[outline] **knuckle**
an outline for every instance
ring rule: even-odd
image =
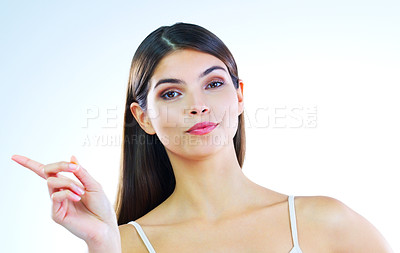
[[[74,183],[73,182],[69,182],[68,185],[69,188],[73,188],[76,187]]]
[[[56,180],[54,177],[50,177],[48,178],[47,179],[47,184],[50,186],[55,184]]]

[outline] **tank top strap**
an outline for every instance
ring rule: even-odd
[[[290,220],[292,236],[293,244],[295,248],[300,248],[299,246],[298,239],[297,226],[295,210],[294,200],[294,196],[290,195],[288,198],[289,208]]]
[[[133,225],[136,229],[140,236],[146,247],[149,252],[150,253],[156,253],[154,249],[144,232],[141,226],[136,222],[134,221],[130,221],[132,222],[127,223]]]

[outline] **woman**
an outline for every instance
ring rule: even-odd
[[[289,196],[267,189],[249,180],[241,170],[245,152],[245,138],[243,114],[243,82],[239,79],[235,61],[227,47],[213,34],[198,25],[178,23],[171,26],[161,27],[150,34],[140,45],[133,58],[128,86],[124,124],[124,139],[121,177],[115,214],[99,183],[94,180],[72,155],[71,162],[60,162],[44,165],[22,156],[13,156],[13,160],[32,170],[47,181],[53,204],[53,219],[87,243],[90,252],[165,252],[392,252],[386,241],[370,223],[339,201],[328,197],[297,197]],[[73,173],[81,182],[75,182],[56,173],[61,171]]]

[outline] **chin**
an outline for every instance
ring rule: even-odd
[[[199,160],[205,159],[205,158],[216,155],[220,151],[229,147],[230,144],[232,144],[233,140],[227,142],[227,138],[222,138],[219,136],[203,135],[205,136],[191,136],[186,138],[184,142],[180,143],[182,145],[171,145],[166,148],[171,152],[175,154],[188,159]]]
[[[191,160],[197,160],[195,161],[204,160],[210,158],[216,155],[221,149],[221,147],[196,147],[194,148],[180,151],[180,155],[186,159]]]

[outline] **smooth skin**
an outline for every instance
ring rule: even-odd
[[[172,164],[176,180],[176,188],[170,197],[156,208],[137,220],[142,227],[157,252],[289,252],[293,246],[290,229],[287,196],[270,190],[254,183],[244,175],[238,163],[232,141],[237,125],[237,118],[243,111],[243,81],[239,81],[240,88],[235,89],[226,67],[222,61],[212,55],[189,49],[175,51],[163,58],[157,66],[150,81],[150,90],[148,94],[148,111],[143,111],[137,103],[132,103],[131,111],[143,129],[149,134],[156,134],[163,143]],[[305,252],[392,252],[385,240],[370,223],[339,201],[328,197],[295,197],[300,247]],[[120,227],[123,252],[147,252],[134,227],[128,224]],[[189,136],[185,131],[195,123],[209,120],[221,124],[210,133],[203,136]],[[170,78],[181,80],[179,84],[173,83],[165,83],[155,87],[158,80]],[[201,73],[213,66],[221,66],[223,70],[217,69],[202,77]],[[223,85],[211,84],[216,80],[223,81]],[[198,140],[195,145],[190,145],[189,137],[193,140]],[[220,142],[211,140],[228,140],[228,142]]]
[[[237,118],[243,111],[243,91],[244,83],[240,80],[240,88],[235,89],[223,62],[214,56],[193,50],[186,49],[176,51],[164,57],[158,65],[150,81],[147,111],[143,111],[137,103],[132,103],[131,111],[139,124],[148,134],[156,134],[163,143],[172,164],[176,180],[176,189],[169,198],[144,216],[136,220],[141,226],[157,252],[228,252],[232,253],[273,252],[288,252],[293,248],[290,228],[287,195],[272,191],[249,180],[243,173],[238,163],[232,141],[237,127]],[[73,183],[85,190],[81,200],[73,199],[73,194],[80,194],[69,180],[61,177],[55,177],[57,171],[66,171],[65,161],[46,166],[23,157],[19,163],[35,172],[49,181],[50,194],[60,192],[58,197],[53,199],[53,220],[59,207],[65,207],[80,211],[66,216],[64,210],[56,221],[92,246],[93,252],[120,252],[113,240],[120,237],[122,253],[148,253],[147,249],[133,226],[129,224],[119,226],[119,234],[115,229],[115,215],[99,184],[84,171],[80,170],[73,172],[82,183]],[[387,253],[393,252],[383,237],[368,221],[339,201],[329,197],[296,197],[295,202],[299,242],[304,253],[323,252],[342,253],[340,252]],[[186,131],[195,123],[209,121],[219,123],[218,127],[206,135],[196,136],[189,135]],[[153,89],[159,79],[172,78],[181,80],[180,84],[164,83]],[[212,71],[206,76],[200,77],[201,73],[214,65],[224,68]],[[46,173],[40,174],[43,165]],[[68,202],[66,206],[60,205],[63,201]],[[107,231],[103,234],[96,234],[102,230]],[[111,240],[105,238],[104,234],[110,236]],[[73,156],[72,162],[77,162]],[[83,221],[86,225],[80,226]]]

